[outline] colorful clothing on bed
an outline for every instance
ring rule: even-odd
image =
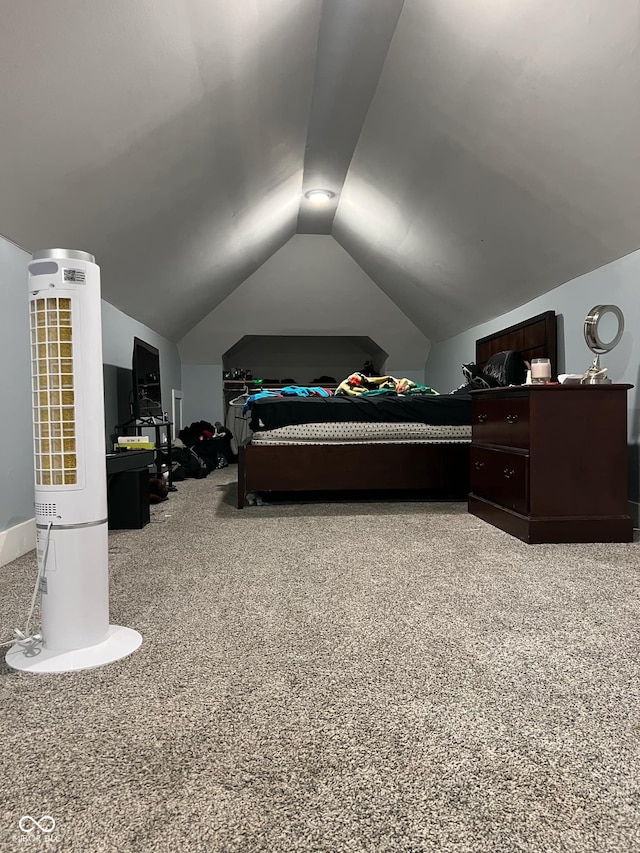
[[[294,386],[289,386],[281,388],[281,394],[284,396],[301,396],[305,397],[310,396],[325,397],[329,397],[333,395],[332,390],[320,387]]]
[[[399,380],[392,376],[382,376],[376,377],[366,376],[361,373],[353,373],[342,382],[334,393],[338,396],[343,395],[355,397],[389,394],[409,395],[413,394],[436,395],[439,393],[431,387],[419,384],[405,378]]]
[[[332,390],[314,386],[313,387],[301,386],[286,386],[280,389],[266,389],[249,396],[244,405],[242,410],[243,414],[247,413],[251,407],[254,401],[268,397],[296,396],[303,397],[330,397],[334,394]]]
[[[257,400],[269,397],[274,397],[281,396],[278,392],[265,390],[249,396],[245,402],[242,409],[242,413],[245,414],[248,412],[254,402]]]

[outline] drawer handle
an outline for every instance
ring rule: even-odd
[[[479,470],[485,467],[485,463],[481,461],[476,461],[475,463],[475,467],[478,471]]]
[[[477,417],[478,421],[481,423],[483,423],[487,421],[487,417],[489,417],[485,414],[479,414]]]
[[[505,468],[504,470],[504,474],[505,478],[509,479],[513,477],[515,474],[515,470],[513,469]]]
[[[508,414],[506,417],[507,422],[511,424],[513,424],[517,422],[519,418],[517,414]]]

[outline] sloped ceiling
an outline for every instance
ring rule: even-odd
[[[635,0],[559,0],[553,3],[518,0],[406,0],[343,190],[332,233],[341,244],[429,338],[442,339],[505,312],[579,275],[640,247],[640,4]]]
[[[29,250],[60,245],[93,251],[102,268],[103,295],[115,306],[177,341],[296,233],[332,233],[377,285],[434,341],[499,314],[582,273],[636,249],[640,243],[640,16],[638,0],[557,0],[556,4],[519,0],[287,0],[0,0],[0,232]],[[324,211],[309,209],[302,192],[320,183],[335,192],[334,202]]]
[[[176,340],[289,239],[296,229],[321,6],[318,0],[22,0],[0,0],[0,232],[29,250],[59,245],[92,251],[102,268],[103,296],[122,310]]]

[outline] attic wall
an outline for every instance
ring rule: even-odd
[[[221,372],[224,353],[245,335],[285,335],[308,336],[327,335],[368,336],[387,353],[385,371],[422,382],[424,377],[424,364],[431,343],[405,314],[386,296],[331,236],[297,234],[193,329],[179,341],[184,389],[198,386],[200,394],[196,409],[192,408],[193,394],[185,392],[185,420],[202,418],[205,412],[222,421],[221,394]]]
[[[247,336],[224,355],[223,368],[249,368],[255,378],[286,380],[296,384],[316,384],[320,376],[329,376],[338,381],[353,372],[362,370],[366,361],[371,360],[379,373],[386,360],[386,354],[366,336],[313,336],[302,337],[292,336]]]
[[[17,553],[8,553],[11,545],[1,532],[34,519],[33,445],[31,427],[31,392],[28,312],[27,264],[31,258],[29,254],[8,241],[0,237],[0,277],[2,292],[2,309],[0,313],[0,362],[3,366],[0,382],[3,415],[0,419],[0,565],[15,557]],[[35,525],[28,532],[35,543]]]
[[[105,427],[108,442],[114,426],[121,421],[118,410],[123,406],[118,406],[117,393],[118,374],[128,376],[132,368],[133,342],[135,336],[159,349],[162,401],[164,411],[171,412],[172,389],[181,390],[181,365],[177,345],[103,300],[102,309],[103,356],[105,387]]]
[[[222,354],[245,335],[368,335],[389,354],[387,369],[399,372],[421,370],[430,345],[428,340],[411,321],[371,280],[331,236],[297,234],[187,334],[178,343],[183,364],[218,364],[222,362]]]
[[[624,257],[570,281],[505,314],[432,346],[426,365],[426,380],[441,390],[451,390],[462,383],[461,363],[475,359],[475,340],[547,310],[554,310],[558,316],[558,352],[559,372],[582,373],[591,363],[593,356],[586,346],[583,334],[584,318],[592,307],[599,304],[616,304],[621,308],[625,318],[625,332],[619,345],[601,359],[614,382],[634,384],[628,396],[628,442],[630,446],[629,491],[630,500],[640,502],[640,332],[640,299],[638,295],[638,282],[640,278],[640,250]]]

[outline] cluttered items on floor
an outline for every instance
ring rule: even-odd
[[[164,477],[153,476],[149,478],[149,500],[150,504],[156,504],[168,499],[168,484]]]
[[[173,480],[183,480],[187,478],[200,479],[207,476],[211,471],[222,468],[237,461],[237,456],[231,448],[232,432],[217,422],[213,424],[206,421],[198,421],[179,431],[178,436],[173,445],[171,455]]]

